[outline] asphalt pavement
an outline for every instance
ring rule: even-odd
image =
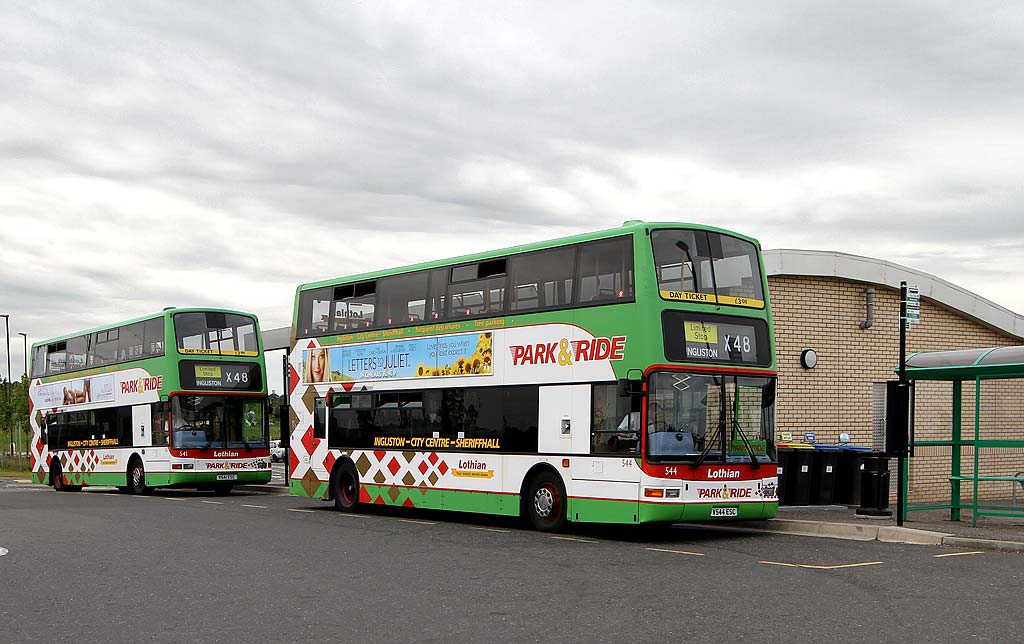
[[[996,551],[676,527],[668,529],[578,526],[563,534],[549,535],[522,528],[518,521],[484,516],[372,507],[355,514],[337,513],[330,504],[288,495],[242,490],[224,498],[190,491],[164,491],[137,497],[102,489],[62,494],[30,483],[0,482],[0,572],[0,642],[23,643],[60,639],[111,642],[468,642],[783,641],[797,644],[822,642],[1015,642],[1022,625],[1017,598],[1024,573],[1021,555]]]

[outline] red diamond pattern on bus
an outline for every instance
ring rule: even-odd
[[[312,426],[308,426],[302,437],[300,442],[306,450],[307,454],[312,455],[315,450],[318,441],[314,438]]]
[[[438,470],[441,474],[442,476],[446,474],[449,468],[448,467],[444,461],[442,460],[438,466]]]
[[[422,475],[426,475],[427,471],[431,468],[427,461],[421,461],[421,462],[418,468],[420,472]]]
[[[289,364],[289,393],[294,392],[300,381],[300,376],[293,366]]]
[[[373,452],[374,457],[381,463],[387,454],[387,452],[379,450]]]
[[[429,455],[428,459],[431,465],[432,465],[436,464],[438,460],[438,454],[433,452]]]
[[[324,466],[327,472],[330,473],[336,460],[336,458],[332,451],[328,451],[324,461]]]
[[[387,466],[389,470],[393,476],[397,475],[398,471],[400,471],[402,464],[398,461],[397,457],[391,459]]]

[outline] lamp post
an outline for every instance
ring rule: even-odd
[[[0,317],[3,317],[5,321],[6,333],[7,359],[8,378],[7,382],[8,398],[10,398],[11,392],[11,377],[10,354],[10,344],[9,321],[9,314],[0,314]]]
[[[9,321],[9,314],[0,314],[0,317],[4,318],[5,322],[7,341],[7,373],[8,377],[7,382],[7,399],[8,405],[11,397],[11,378],[10,355],[10,344]],[[13,435],[13,428],[11,428],[11,432]]]
[[[23,332],[20,332],[17,334],[23,337],[24,355],[23,354],[24,360],[24,373],[27,380],[27,366],[28,362],[27,357],[27,334]]]
[[[22,336],[23,340],[23,350],[24,372],[26,392],[26,397],[28,394],[28,376],[27,367],[28,363],[27,346],[27,333],[22,332],[18,332],[18,335]],[[22,449],[20,446],[18,450],[19,460],[19,471],[21,467],[21,461]],[[22,437],[21,434],[20,419],[19,422],[19,441]]]

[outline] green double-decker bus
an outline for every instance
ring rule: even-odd
[[[291,425],[290,488],[294,494],[332,500],[340,510],[351,511],[360,504],[380,504],[524,516],[539,530],[558,530],[566,521],[628,523],[770,518],[778,506],[774,430],[776,367],[771,313],[760,248],[756,240],[725,230],[693,224],[628,222],[619,228],[429,263],[299,286],[294,311],[295,342],[289,357]]]
[[[239,483],[268,483],[271,479],[268,428],[266,373],[258,323],[255,315],[222,309],[172,308],[162,312],[34,344],[31,351],[30,421],[34,434],[31,450],[33,479],[61,491],[78,491],[84,486],[115,486],[122,490],[140,494],[156,487],[193,487],[225,494]]]

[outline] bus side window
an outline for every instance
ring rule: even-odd
[[[314,399],[313,418],[313,438],[326,439],[326,415],[327,409],[324,397],[317,397]]]
[[[164,402],[160,402],[152,405],[152,439],[154,447],[159,447],[168,446],[168,403]]]
[[[630,397],[619,397],[617,384],[594,385],[592,389],[592,402],[591,453],[634,453],[638,451],[640,414],[632,410]]]

